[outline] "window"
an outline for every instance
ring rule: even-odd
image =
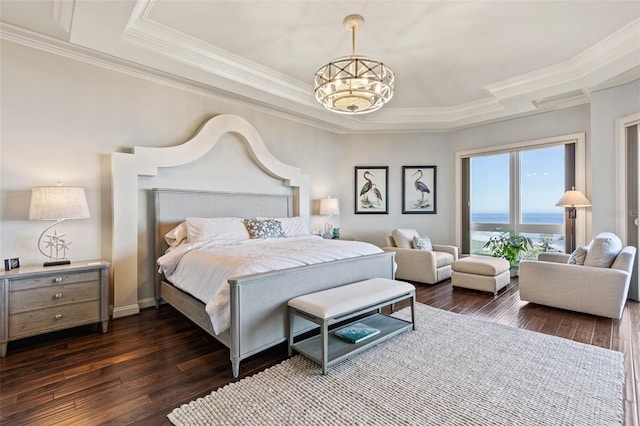
[[[458,154],[461,166],[461,212],[460,217],[462,253],[479,254],[491,254],[482,246],[497,229],[511,230],[531,238],[535,248],[524,256],[533,258],[543,251],[569,252],[565,210],[555,205],[567,189],[576,183],[576,139],[557,138],[553,142],[549,140],[516,144],[503,147]],[[580,147],[583,151],[583,137]]]

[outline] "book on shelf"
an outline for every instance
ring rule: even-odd
[[[358,343],[366,339],[376,335],[380,333],[380,330],[369,326],[362,323],[355,323],[336,330],[335,335],[343,339],[352,343]]]

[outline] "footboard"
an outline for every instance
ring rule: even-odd
[[[229,279],[230,289],[231,314],[230,323],[230,349],[233,374],[236,378],[239,373],[239,364],[241,360],[286,340],[287,302],[293,297],[367,279],[379,277],[394,279],[394,253],[388,252],[276,271],[233,278]],[[294,326],[296,333],[314,327],[313,323],[300,319]]]

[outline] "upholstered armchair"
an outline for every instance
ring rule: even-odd
[[[520,299],[538,304],[616,319],[620,319],[627,299],[636,250],[633,246],[622,247],[619,238],[613,234],[605,233],[599,235],[587,246],[579,248],[570,255],[561,253],[541,253],[536,260],[524,260],[520,262],[519,281]]]
[[[442,281],[451,277],[451,263],[458,259],[458,246],[432,244],[428,238],[420,236],[416,229],[394,229],[391,236],[386,236],[386,245],[382,250],[395,252],[395,259],[397,266],[396,279],[431,284]]]

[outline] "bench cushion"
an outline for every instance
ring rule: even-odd
[[[298,310],[322,319],[333,318],[349,312],[382,302],[415,291],[415,287],[411,284],[405,282],[384,278],[375,278],[297,297],[289,301],[288,305]]]
[[[509,262],[502,258],[497,258],[485,256],[470,256],[457,260],[451,264],[453,271],[461,272],[478,275],[491,276],[495,276],[509,270],[510,266]]]

